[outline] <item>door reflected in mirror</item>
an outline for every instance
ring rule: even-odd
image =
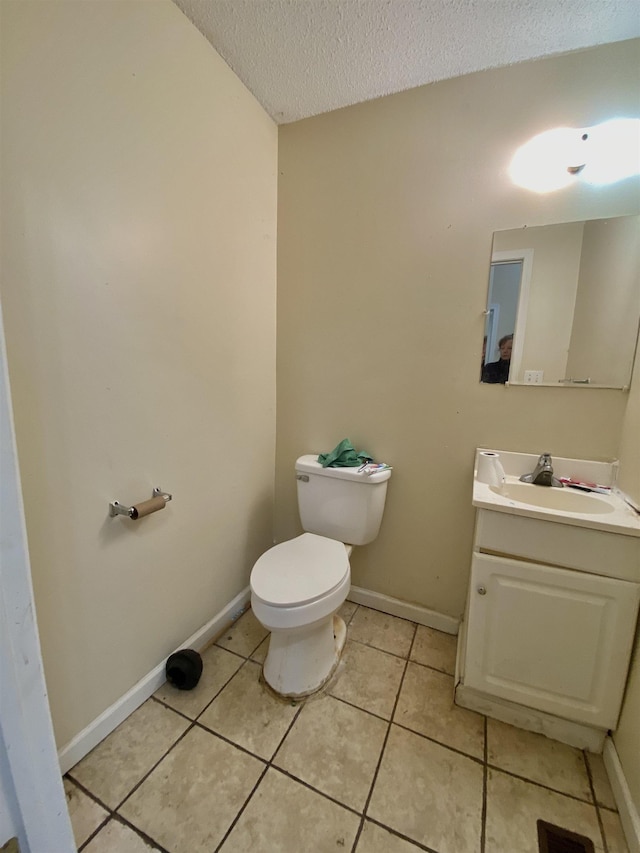
[[[481,382],[496,383],[625,388],[629,385],[640,324],[640,215],[515,229],[494,233],[481,370]]]
[[[513,342],[513,330],[515,329],[523,270],[523,259],[509,259],[502,261],[494,258],[491,264],[488,301],[483,346],[483,361],[481,375],[481,382],[494,384],[508,382]]]

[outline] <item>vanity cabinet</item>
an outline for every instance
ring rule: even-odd
[[[484,554],[475,554],[473,558],[468,620],[465,684],[483,692],[562,717],[602,728],[615,728],[625,682],[638,605],[638,584],[585,573]]]
[[[460,671],[461,683],[474,692],[598,729],[614,729],[617,725],[634,637],[640,599],[640,584],[637,579],[640,539],[482,510],[478,512]],[[512,543],[512,553],[505,553],[505,543]]]

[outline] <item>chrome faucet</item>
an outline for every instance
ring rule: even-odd
[[[536,466],[533,472],[519,476],[520,481],[537,485],[551,487],[563,487],[563,485],[553,474],[553,467],[550,453],[543,453],[539,458]]]

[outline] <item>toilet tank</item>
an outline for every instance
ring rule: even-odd
[[[374,540],[378,534],[385,505],[387,486],[391,473],[389,469],[369,475],[355,468],[324,468],[317,460],[317,455],[306,455],[297,459],[295,467],[296,471],[299,515],[304,530],[352,545],[365,545]]]

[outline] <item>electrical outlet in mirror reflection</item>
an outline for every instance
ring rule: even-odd
[[[541,384],[543,381],[543,375],[544,371],[538,370],[524,370],[524,380],[525,384]]]

